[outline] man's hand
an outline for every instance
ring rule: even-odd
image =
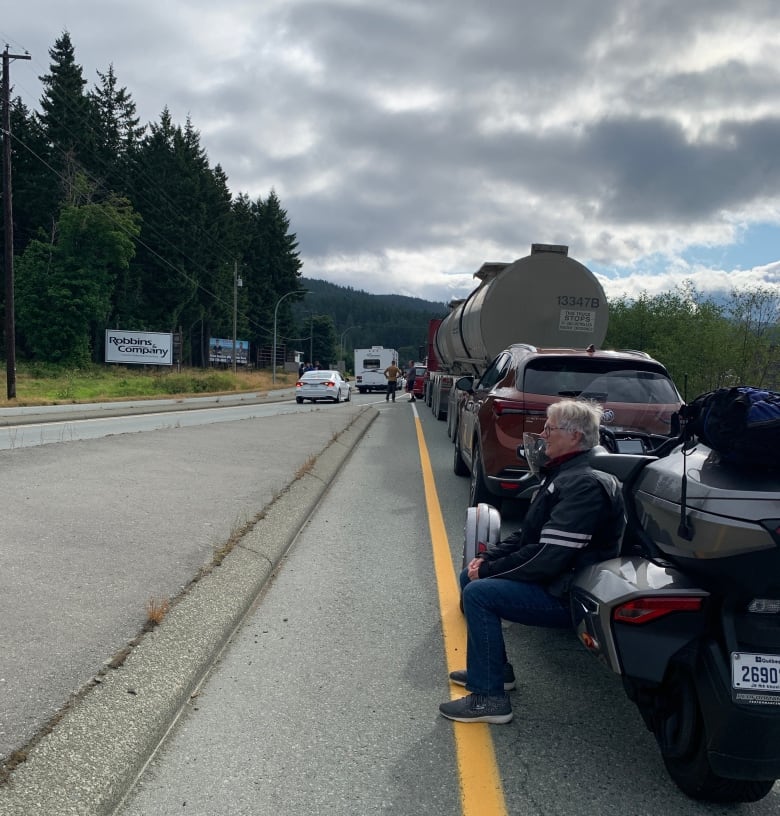
[[[470,580],[477,580],[479,577],[479,569],[484,560],[483,558],[475,558],[468,564],[467,573]]]

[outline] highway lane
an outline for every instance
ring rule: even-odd
[[[343,406],[324,403],[296,405],[289,391],[266,395],[260,400],[253,400],[251,395],[241,395],[237,397],[199,398],[160,401],[159,409],[155,410],[156,401],[143,401],[123,403],[105,403],[93,406],[48,406],[40,408],[3,409],[0,428],[0,450],[6,450],[89,439],[97,439],[120,434],[145,432],[165,429],[191,427],[216,423],[265,418],[285,414],[304,414],[313,410],[339,409]]]
[[[675,814],[733,814],[734,809],[693,802],[678,792],[666,775],[652,738],[617,681],[579,646],[571,633],[506,626],[507,645],[518,674],[519,688],[513,695],[516,717],[510,726],[453,725],[439,716],[436,706],[450,695],[441,620],[455,610],[439,608],[437,581],[451,582],[458,568],[468,483],[451,472],[452,449],[443,423],[438,423],[422,404],[386,406],[374,398],[381,413],[342,470],[242,630],[238,632],[198,696],[134,789],[118,816],[151,816],[180,813],[214,816],[271,813],[289,816],[317,813],[338,816],[443,814],[535,816]],[[465,741],[461,756],[482,748],[486,730],[497,765],[500,791],[490,798],[464,794],[475,781],[457,762],[456,737]],[[417,412],[434,475],[436,496],[451,563],[437,570],[431,550],[433,506],[427,504],[415,425]],[[756,816],[778,813],[780,795],[776,789],[765,801],[737,810]],[[510,507],[504,518],[506,532],[520,522]]]
[[[19,427],[31,445],[17,445],[0,451],[0,510],[4,533],[0,541],[0,749],[0,759],[20,748],[77,692],[141,631],[149,599],[170,599],[183,591],[235,532],[252,521],[361,410],[355,404],[300,406],[288,403],[134,417],[121,426],[104,419],[55,423],[60,432],[53,443],[37,444],[41,430]]]

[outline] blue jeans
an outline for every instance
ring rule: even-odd
[[[460,575],[463,605],[468,630],[467,647],[467,688],[470,692],[492,696],[503,696],[504,665],[507,660],[501,623],[502,619],[527,625],[554,628],[570,628],[572,624],[568,601],[556,597],[548,593],[544,587],[538,584],[497,578],[487,578],[470,581],[465,568]]]

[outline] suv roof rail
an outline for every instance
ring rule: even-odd
[[[616,349],[617,352],[622,353],[628,353],[638,355],[643,357],[647,359],[653,359],[648,353],[643,351],[632,349]]]
[[[510,348],[515,349],[523,349],[534,353],[538,351],[537,347],[531,344],[525,343],[515,343],[511,344]]]

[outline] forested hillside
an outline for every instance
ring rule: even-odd
[[[299,325],[306,327],[307,309],[312,309],[311,314],[323,314],[331,317],[336,328],[338,344],[339,359],[342,351],[349,368],[354,348],[362,348],[378,345],[398,350],[402,361],[422,358],[425,353],[428,323],[431,318],[444,316],[447,312],[447,305],[399,295],[374,295],[348,287],[341,287],[322,280],[309,279],[304,277],[301,284],[312,292],[303,302],[295,305],[294,312]],[[308,347],[304,345],[303,350],[308,352]],[[315,353],[314,359],[319,359]]]

